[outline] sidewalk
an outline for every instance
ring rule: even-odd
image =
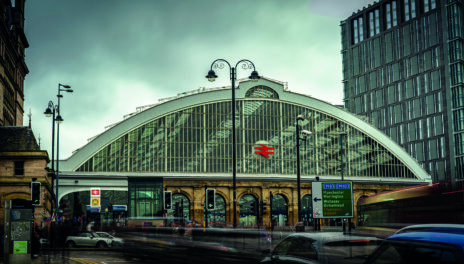
[[[44,251],[40,256],[31,258],[31,264],[63,264],[61,263],[67,264],[65,263],[72,264],[81,264],[85,262],[83,262],[75,260],[71,257],[70,256],[69,251]],[[0,264],[4,264],[4,257],[0,257]],[[9,264],[13,264],[15,263],[11,263]]]

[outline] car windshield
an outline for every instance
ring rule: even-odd
[[[446,263],[451,264],[456,263],[460,263],[456,248],[450,246],[431,243],[413,243],[410,241],[385,241],[372,255],[365,264],[374,264],[378,263],[387,264],[397,264],[395,263],[412,264],[418,263],[425,264]]]
[[[106,233],[98,233],[96,234],[100,237],[108,238],[112,238],[112,236]]]

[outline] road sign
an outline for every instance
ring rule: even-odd
[[[98,188],[91,188],[91,196],[100,196],[100,189]]]
[[[353,204],[353,199],[352,182],[344,181],[338,182],[312,182],[312,191],[313,201],[312,201],[314,213],[313,214],[314,218],[350,218],[354,217]]]
[[[91,207],[95,208],[96,207],[100,207],[100,198],[91,198]]]

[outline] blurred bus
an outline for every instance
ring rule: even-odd
[[[361,198],[358,202],[357,208],[358,222],[357,232],[373,235],[384,238],[391,235],[399,229],[409,225],[418,224],[453,223],[464,223],[464,190],[460,190],[452,189],[448,183],[442,183],[438,183],[421,185],[395,190]]]

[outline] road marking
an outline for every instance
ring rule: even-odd
[[[91,261],[91,260],[81,258],[67,257],[68,258],[72,260],[80,263],[89,264],[100,264],[100,262]]]

